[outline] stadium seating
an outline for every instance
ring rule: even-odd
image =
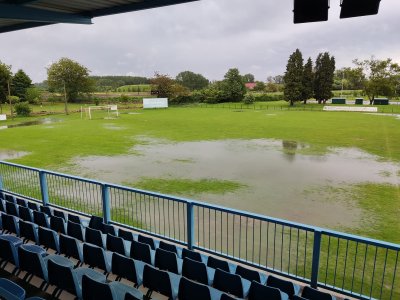
[[[8,197],[5,210],[11,214],[2,212],[1,217],[3,231],[11,234],[0,234],[0,267],[4,268],[9,262],[15,266],[13,273],[27,271],[24,280],[29,282],[35,275],[43,280],[41,287],[44,291],[50,285],[54,286],[52,297],[59,297],[64,290],[81,299],[93,299],[97,297],[115,299],[143,299],[143,295],[137,290],[121,283],[121,279],[128,280],[136,288],[142,287],[147,288],[147,296],[158,293],[173,299],[216,299],[238,299],[257,300],[261,299],[282,300],[290,299],[335,300],[332,295],[306,286],[299,297],[300,286],[290,280],[286,280],[238,265],[166,242],[103,223],[99,217],[92,217],[89,222],[76,215],[67,214],[59,210],[38,208],[42,211],[32,211],[31,201],[24,202]],[[22,243],[35,243],[53,251],[57,254],[49,254],[40,246]],[[106,277],[110,272],[116,276],[115,281],[109,282]],[[34,222],[48,226],[40,226],[29,221],[34,215]],[[89,290],[84,288],[84,277],[86,279]],[[92,268],[99,268],[103,273],[93,270]],[[89,224],[93,227],[87,227],[81,224]],[[80,267],[85,264],[90,267]],[[13,205],[17,201],[19,205]]]

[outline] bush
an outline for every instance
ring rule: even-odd
[[[17,115],[20,116],[28,116],[30,115],[32,111],[30,106],[28,102],[20,102],[15,105],[15,110]]]
[[[122,94],[119,98],[119,100],[121,103],[125,103],[129,102],[129,97],[126,95]]]
[[[262,102],[279,101],[284,100],[284,96],[283,93],[277,93],[273,94],[256,94],[255,97],[255,101],[258,102]]]
[[[255,96],[254,98],[253,94],[249,93],[247,93],[244,98],[243,102],[247,105],[252,104],[255,102]]]

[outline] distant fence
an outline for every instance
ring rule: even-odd
[[[0,162],[0,190],[36,201],[42,201],[44,205],[59,207],[84,215],[96,214],[103,217],[105,222],[111,223],[175,242],[192,249],[196,249],[219,256],[263,270],[301,281],[315,287],[321,287],[360,299],[400,299],[400,265],[399,261],[400,245],[385,242],[292,222],[196,201],[159,194],[131,188],[5,162]]]

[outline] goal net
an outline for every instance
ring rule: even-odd
[[[85,115],[85,119],[114,119],[118,117],[119,117],[118,105],[107,105],[105,106],[97,106],[81,107],[81,117],[82,119]]]

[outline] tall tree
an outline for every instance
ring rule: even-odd
[[[19,97],[21,101],[25,101],[26,99],[25,95],[28,88],[32,86],[32,81],[28,75],[21,69],[19,69],[14,75],[12,79],[12,86],[11,91],[12,95],[18,96]]]
[[[319,54],[316,60],[315,70],[314,89],[314,96],[319,104],[324,103],[330,98],[332,97],[332,87],[334,79],[335,65],[335,58],[327,52]]]
[[[302,90],[302,99],[304,102],[304,104],[306,104],[308,99],[312,98],[314,93],[314,78],[313,67],[313,63],[311,58],[308,58],[308,59],[303,69]]]
[[[199,90],[204,88],[208,86],[209,84],[209,80],[204,77],[203,75],[194,73],[195,72],[188,71],[184,71],[179,73],[176,77],[176,82],[192,91],[195,90]]]
[[[238,69],[237,68],[233,68],[228,70],[224,77],[224,80],[221,82],[220,87],[221,92],[227,97],[226,101],[239,102],[243,100],[244,96],[246,93],[246,88],[241,75],[240,74]]]
[[[383,96],[390,97],[394,95],[399,85],[400,79],[400,66],[396,63],[392,62],[392,59],[378,60],[373,57],[369,60],[359,61],[355,60],[354,62],[358,67],[363,67],[367,74],[368,74],[364,83],[364,90],[370,101],[371,106],[372,105],[376,96]]]
[[[289,102],[292,107],[294,102],[302,100],[302,94],[303,88],[302,90],[303,78],[303,60],[301,51],[297,48],[296,51],[290,55],[286,68],[286,71],[284,77],[285,86],[284,89],[284,94],[285,100]]]
[[[154,87],[152,88],[152,92],[156,92],[159,98],[170,98],[173,96],[174,92],[174,87],[175,81],[172,79],[167,75],[160,74],[156,72],[154,76],[150,81],[150,82]]]
[[[249,73],[247,74],[246,74],[242,76],[244,83],[254,83],[255,81],[255,76],[253,74]]]
[[[77,62],[72,60],[68,58],[62,58],[57,62],[53,63],[47,70],[48,80],[47,78],[49,88],[59,92],[63,93],[65,97],[65,113],[68,114],[68,102],[75,99],[81,93],[86,93],[92,91],[93,87],[93,82],[89,78],[89,70],[85,67]]]
[[[354,68],[353,68],[348,67],[342,68],[336,71],[335,73],[334,80],[336,88],[334,89],[341,89],[343,86],[343,89],[350,90],[360,90],[364,88],[365,75],[363,71],[363,67],[358,66]]]
[[[11,66],[4,63],[3,64],[0,60],[0,111],[2,114],[2,103],[6,103],[8,95],[9,95],[8,86],[9,88],[9,83],[12,77]]]

